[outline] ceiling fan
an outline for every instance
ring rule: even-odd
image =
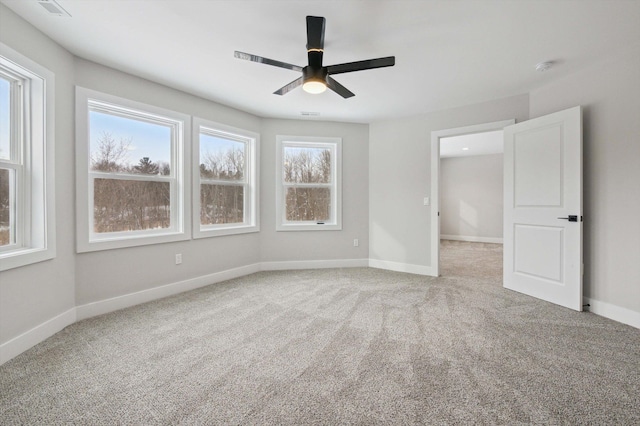
[[[307,28],[307,41],[308,65],[303,67],[242,52],[236,51],[233,55],[237,58],[262,63],[295,71],[301,72],[302,76],[274,92],[274,94],[283,95],[301,85],[306,92],[314,94],[321,93],[328,88],[345,98],[356,96],[330,76],[332,75],[391,66],[395,65],[395,56],[345,63],[328,66],[322,65],[324,47],[325,17],[306,16]]]

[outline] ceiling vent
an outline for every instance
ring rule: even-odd
[[[39,4],[51,14],[62,17],[71,17],[71,15],[61,6],[54,0],[37,0]]]
[[[552,67],[554,63],[551,61],[545,61],[547,62],[543,62],[536,64],[535,70],[539,72],[543,72],[547,71],[552,68]]]
[[[304,116],[311,117],[320,116],[320,112],[306,111],[301,111],[301,115]]]

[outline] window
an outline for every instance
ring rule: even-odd
[[[341,138],[322,138],[277,136],[277,181],[276,185],[277,217],[276,229],[280,231],[295,230],[341,230]]]
[[[0,270],[5,270],[53,258],[55,254],[54,178],[53,137],[54,132],[53,113],[54,98],[53,94],[54,78],[51,72],[4,45],[0,43]]]
[[[77,87],[77,135],[78,251],[89,251],[189,239],[185,210],[188,205],[188,193],[185,189],[187,171],[185,134],[188,130],[188,116]]]
[[[193,212],[194,238],[252,232],[259,231],[257,215],[257,157],[259,135],[254,133],[199,119],[194,117],[194,169],[196,163],[199,170],[194,175],[194,208]]]

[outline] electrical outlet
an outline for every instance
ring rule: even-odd
[[[359,245],[359,241],[358,239],[354,239],[353,244],[354,247],[358,247]]]
[[[182,263],[182,254],[176,254],[175,257],[175,264],[178,265]]]

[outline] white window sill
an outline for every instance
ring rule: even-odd
[[[156,244],[189,240],[190,236],[186,233],[182,232],[175,233],[166,233],[159,235],[140,235],[127,237],[115,236],[112,238],[105,237],[100,239],[91,240],[87,242],[78,241],[77,253],[133,247]]]
[[[20,267],[52,259],[54,258],[56,254],[54,249],[50,248],[24,248],[2,253],[0,255],[0,271],[3,271]]]
[[[249,225],[232,225],[228,226],[223,226],[212,228],[208,228],[204,227],[199,230],[194,230],[193,238],[195,239],[215,237],[259,232],[260,231],[259,226]]]
[[[275,231],[331,231],[342,230],[341,225],[337,224],[320,223],[308,222],[310,223],[290,224],[278,224]]]

